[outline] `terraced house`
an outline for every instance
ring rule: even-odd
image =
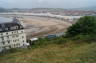
[[[14,18],[12,22],[11,19],[5,18],[2,19],[1,17],[0,20],[1,18],[0,23],[0,52],[7,49],[14,48],[18,48],[27,46],[28,44],[26,41],[26,36],[23,25],[19,22],[20,21],[15,18]],[[5,20],[10,20],[7,22],[5,22]]]

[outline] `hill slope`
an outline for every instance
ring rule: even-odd
[[[19,52],[14,53],[6,55],[2,57],[1,55],[0,59],[0,63],[95,63],[96,61],[96,43],[92,43],[90,44],[83,44],[79,45],[81,44],[78,45],[74,44],[76,45],[72,44],[74,45],[67,44],[66,47],[62,44],[63,45],[57,45],[53,44],[52,46],[52,44],[45,47],[42,47],[34,49],[26,50]]]

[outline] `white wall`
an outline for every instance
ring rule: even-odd
[[[0,33],[0,50],[1,52],[2,48],[6,47],[4,48],[8,47],[9,49],[9,46],[12,48],[22,47],[24,43],[25,45],[26,41],[26,35],[24,30],[17,30],[13,31]],[[4,40],[2,38],[3,36]],[[5,44],[3,44],[4,41]],[[9,43],[7,42],[10,41]],[[24,42],[23,43],[23,41],[24,41]],[[20,45],[19,46],[19,44],[20,44]]]

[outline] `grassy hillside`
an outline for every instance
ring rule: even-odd
[[[62,44],[63,45],[51,44],[46,46],[33,49],[31,48],[32,49],[27,49],[23,51],[20,51],[6,55],[0,57],[0,63],[95,63],[96,61],[96,43],[90,43],[92,44],[85,43],[79,44],[75,44],[71,42],[70,43]]]
[[[32,43],[29,39],[29,43],[33,45],[31,46],[27,49],[12,49],[5,55],[0,55],[0,63],[96,63],[96,34],[95,36],[96,32],[96,19],[93,17],[85,17],[80,19],[80,22],[78,22],[70,28],[68,30],[70,31],[66,31],[69,33],[65,36],[52,38],[41,38],[37,41],[34,43]]]

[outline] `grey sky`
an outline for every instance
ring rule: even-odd
[[[37,8],[39,7],[42,8],[40,7],[47,8],[45,7],[50,8],[75,8],[82,7],[95,6],[96,4],[95,5],[96,1],[96,0],[0,0],[0,5],[1,7],[12,8]]]

